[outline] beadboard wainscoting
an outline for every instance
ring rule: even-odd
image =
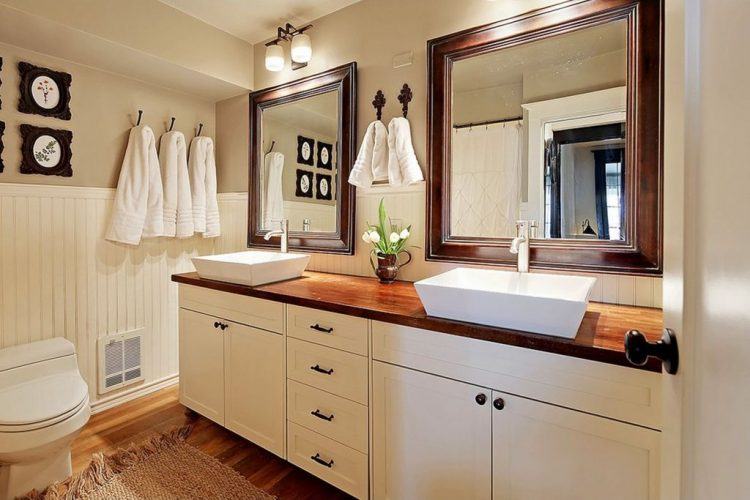
[[[182,240],[167,238],[145,240],[138,248],[107,242],[103,237],[115,194],[114,189],[8,184],[0,184],[0,346],[4,347],[55,337],[65,337],[76,345],[81,371],[89,385],[91,402],[107,406],[175,381],[178,368],[177,349],[177,286],[170,281],[171,274],[193,270],[190,256],[235,251],[245,248],[246,196],[231,194],[218,196],[224,235],[216,239],[204,239],[199,236]],[[97,385],[97,339],[115,333],[123,333],[144,327],[143,348],[144,382],[99,397]]]

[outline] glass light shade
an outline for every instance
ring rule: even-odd
[[[284,57],[284,52],[282,46],[275,44],[267,46],[266,50],[265,59],[265,66],[268,71],[272,71],[276,72],[281,71],[284,67],[285,60]]]
[[[291,44],[291,57],[294,62],[301,63],[308,63],[311,59],[312,53],[311,40],[309,36],[303,33],[293,36]]]

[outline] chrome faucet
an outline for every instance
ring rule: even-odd
[[[510,248],[510,252],[518,255],[517,264],[517,269],[519,273],[525,273],[529,272],[529,246],[530,240],[534,235],[534,231],[537,227],[537,221],[531,220],[520,220],[516,222],[517,232],[517,237],[512,240]]]
[[[279,222],[280,228],[281,229],[269,231],[265,234],[264,239],[268,242],[272,236],[280,236],[280,250],[283,254],[288,252],[288,226],[289,222],[288,219],[281,219],[279,220],[275,219],[271,222]]]

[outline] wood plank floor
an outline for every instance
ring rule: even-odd
[[[193,431],[188,438],[187,442],[238,471],[256,486],[281,499],[350,499],[348,495],[237,435],[198,415],[190,417],[185,415],[185,407],[178,402],[178,391],[176,386],[159,391],[92,416],[90,420],[72,445],[72,457],[74,472],[78,472],[87,466],[93,453],[110,453],[133,442],[139,442],[153,435],[190,422],[194,425]]]

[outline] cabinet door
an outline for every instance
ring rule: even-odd
[[[223,426],[224,424],[224,341],[221,329],[214,326],[214,322],[221,321],[216,318],[185,309],[179,309],[179,382],[180,402],[191,409]]]
[[[285,394],[284,336],[278,334],[227,321],[228,327],[225,331],[225,367],[226,427],[249,440],[283,458],[285,447],[284,439],[286,423],[284,414]]]
[[[657,499],[658,495],[660,432],[507,394],[497,392],[493,394],[493,447],[493,500],[545,500],[553,498],[557,500],[619,500]],[[494,405],[499,397],[504,405],[500,411]]]
[[[375,361],[373,365],[373,478],[374,499],[488,499],[491,495],[491,392],[483,388]],[[481,406],[475,398],[481,394],[487,399]]]

